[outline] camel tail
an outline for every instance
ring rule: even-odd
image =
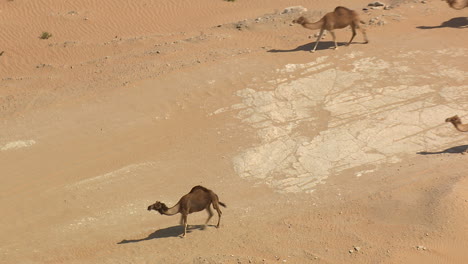
[[[224,207],[227,208],[226,204],[222,203],[223,202],[218,201],[219,204]]]

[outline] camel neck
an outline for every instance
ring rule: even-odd
[[[462,132],[468,132],[468,124],[456,123],[454,123],[455,128],[459,131]]]
[[[172,207],[167,209],[167,210],[163,212],[163,214],[168,215],[174,215],[178,213],[179,213],[180,204],[178,202],[176,205]]]
[[[324,23],[322,20],[320,20],[314,23],[306,22],[301,25],[305,28],[307,28],[313,30],[322,28],[322,27]]]

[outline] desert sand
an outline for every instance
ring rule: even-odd
[[[442,1],[388,1],[389,8],[367,8],[368,1],[239,0],[232,2],[219,0],[65,1],[43,0],[0,1],[1,42],[0,47],[0,211],[0,263],[468,263],[468,155],[461,155],[468,147],[468,134],[457,131],[445,118],[458,114],[468,124],[468,33],[468,9],[454,10]],[[215,228],[216,214],[205,229],[205,211],[188,216],[190,231],[184,239],[178,216],[163,216],[146,208],[159,199],[171,207],[196,184],[211,188],[225,204],[220,228]],[[331,49],[334,45],[329,34],[321,41],[315,53],[310,53],[317,33],[290,22],[302,14],[314,22],[340,4],[359,12],[371,43],[365,44],[359,31],[351,46],[344,46],[351,36],[350,28],[335,30],[340,49]],[[44,31],[53,35],[47,39],[39,38]],[[302,5],[307,11],[287,8]]]

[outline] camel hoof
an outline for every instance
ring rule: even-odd
[[[370,41],[365,41],[364,44],[368,44],[369,42]]]
[[[309,52],[314,53],[315,53],[315,50],[312,50]]]

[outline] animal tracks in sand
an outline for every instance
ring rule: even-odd
[[[458,135],[446,133],[450,127],[444,125],[445,117],[455,112],[467,110],[468,86],[462,84],[467,77],[463,70],[452,67],[450,72],[444,71],[447,66],[439,65],[437,56],[449,57],[458,52],[447,50],[427,59],[428,54],[419,52],[404,54],[389,61],[383,58],[367,57],[360,52],[334,63],[322,56],[310,64],[288,65],[277,71],[276,80],[269,83],[268,87],[249,87],[236,92],[243,102],[218,110],[214,114],[230,111],[244,124],[254,130],[259,140],[257,145],[245,149],[233,158],[234,170],[243,178],[255,179],[267,183],[281,192],[311,192],[316,184],[324,183],[329,176],[338,174],[348,169],[377,168],[379,164],[400,162],[406,155],[429,149],[436,149],[455,144],[463,139]],[[442,78],[439,74],[428,74],[430,69],[441,69]],[[424,61],[424,66],[413,64],[415,60]]]

